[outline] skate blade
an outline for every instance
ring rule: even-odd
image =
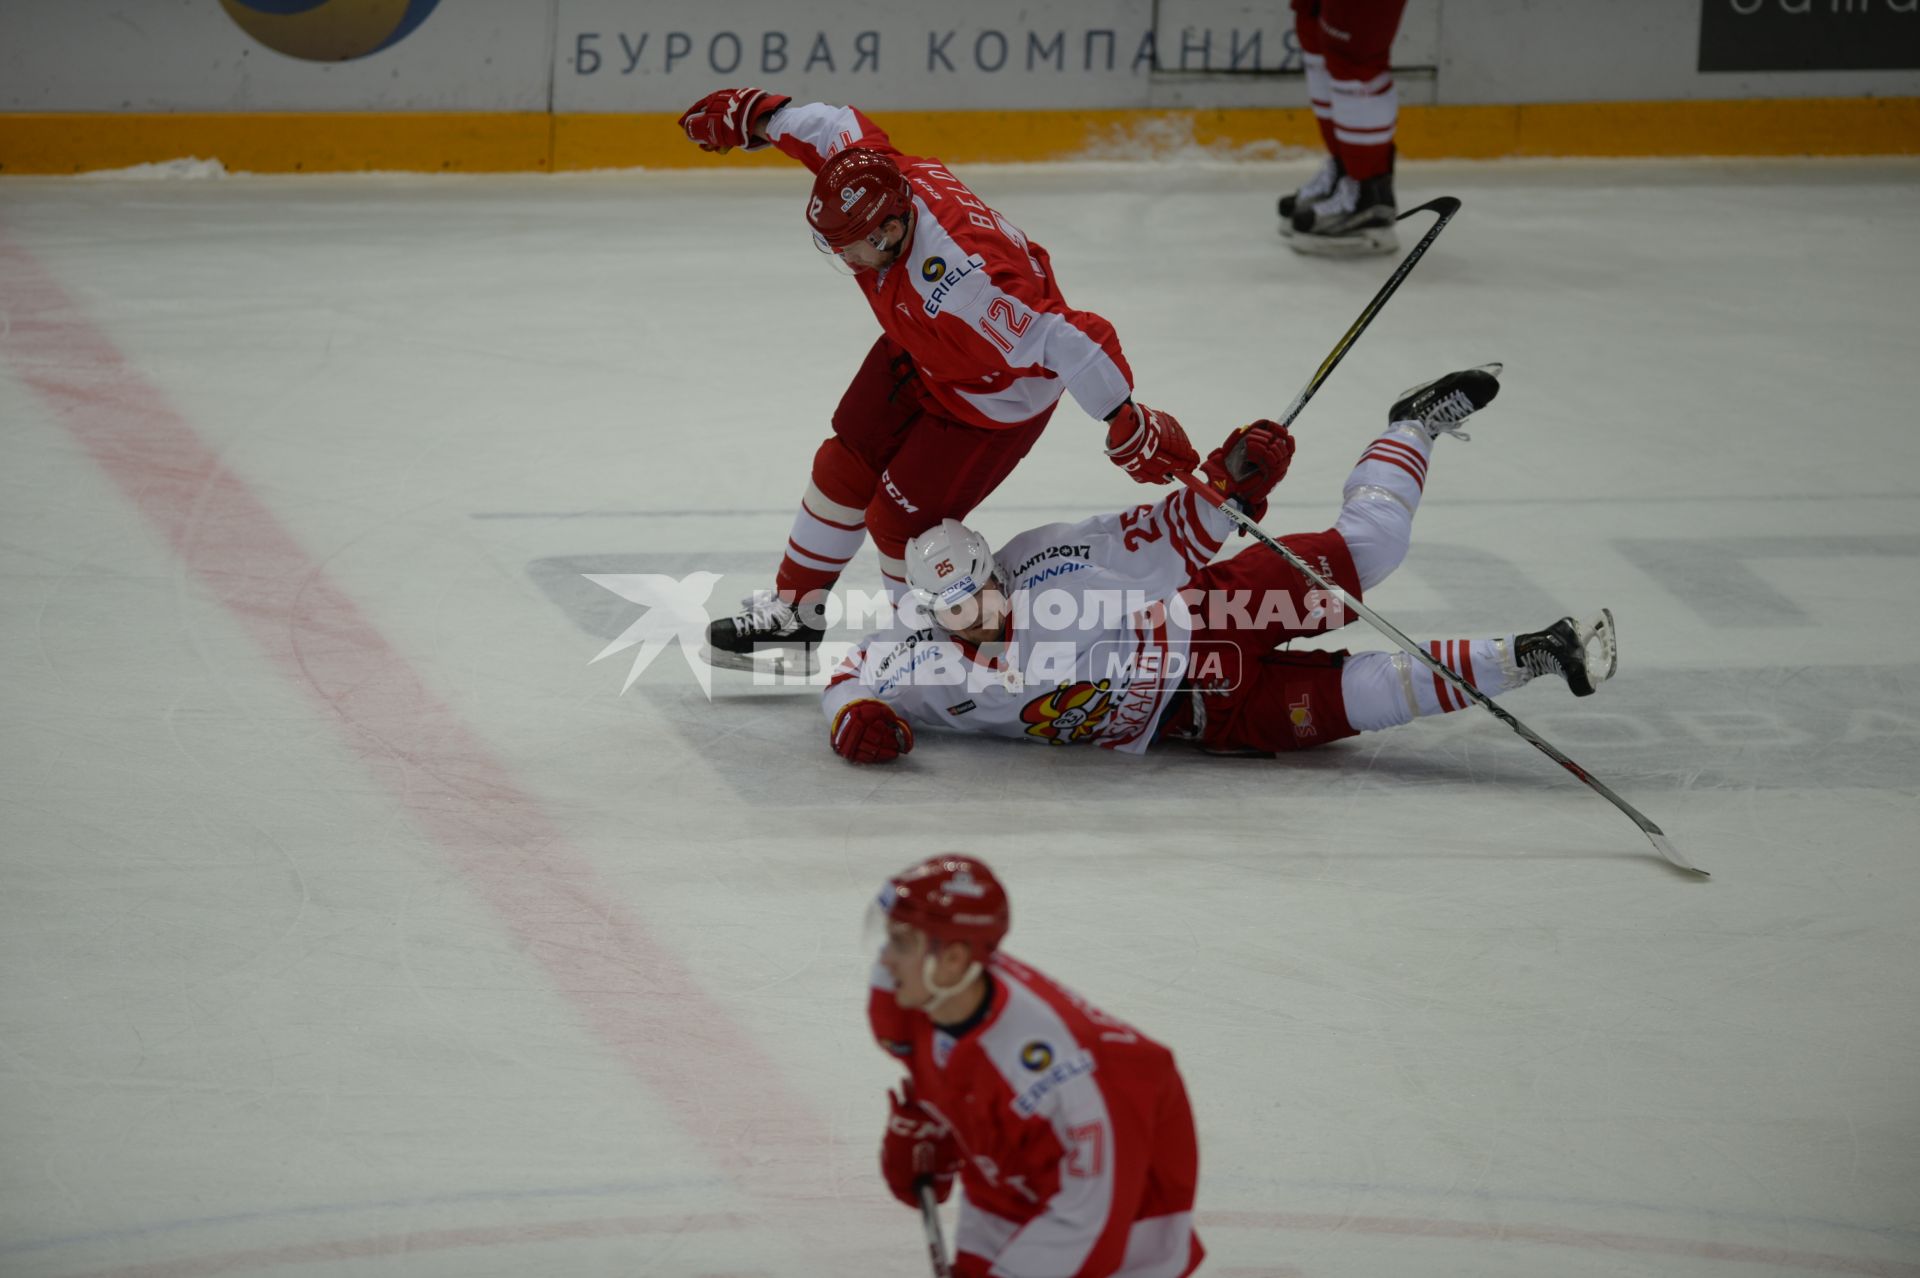
[[[810,647],[783,647],[763,646],[747,654],[717,650],[704,643],[699,656],[711,667],[782,678],[808,678],[819,672],[817,649]]]
[[[1617,671],[1617,634],[1611,610],[1603,608],[1598,615],[1587,622],[1578,624],[1578,634],[1585,652],[1589,680],[1595,687],[1611,679]]]
[[[1281,236],[1293,250],[1304,255],[1333,258],[1372,256],[1394,253],[1399,250],[1399,239],[1392,226],[1377,227],[1340,235],[1315,235],[1295,231],[1290,224],[1282,224]]]

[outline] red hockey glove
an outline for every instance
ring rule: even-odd
[[[918,1102],[909,1079],[898,1092],[889,1092],[890,1112],[880,1152],[881,1171],[892,1194],[907,1206],[918,1207],[917,1182],[931,1179],[937,1202],[947,1200],[962,1157],[950,1127]]]
[[[1202,470],[1210,488],[1225,498],[1238,498],[1249,517],[1257,520],[1265,515],[1267,496],[1286,474],[1295,450],[1295,442],[1287,428],[1269,420],[1261,420],[1236,430],[1205,459]]]
[[[1139,406],[1129,398],[1110,420],[1106,448],[1107,456],[1140,483],[1151,484],[1165,483],[1177,474],[1191,471],[1200,459],[1179,423],[1171,414]]]
[[[724,153],[736,147],[752,147],[754,143],[754,125],[792,100],[788,96],[771,94],[756,88],[722,89],[708,95],[686,111],[679,119],[679,123],[690,139],[709,152]]]
[[[858,763],[874,763],[885,762],[910,752],[913,746],[913,734],[909,723],[882,700],[863,698],[848,703],[835,714],[830,729],[830,740],[836,752],[850,761]]]

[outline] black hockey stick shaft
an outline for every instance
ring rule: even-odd
[[[931,1180],[923,1178],[915,1184],[929,1253],[930,1267],[934,1278],[952,1278],[952,1270],[948,1261],[937,1201]]]
[[[1438,214],[1436,221],[1408,253],[1359,316],[1335,345],[1280,419],[1280,425],[1289,426],[1410,273],[1462,205],[1457,197],[1443,196],[1426,202],[1399,215],[1396,220],[1403,220],[1418,213],[1430,211]]]
[[[1490,713],[1630,818],[1668,862],[1681,869],[1704,876],[1708,874],[1675,849],[1659,827],[1594,776],[1533,731],[1462,676],[1457,674],[1377,613],[1326,578],[1230,502],[1226,502],[1206,484],[1188,473],[1176,477],[1227,514],[1240,528],[1276,552],[1303,577],[1347,607],[1428,668],[1434,674]]]
[[[1552,745],[1361,602],[1321,576],[1234,505],[1222,502],[1218,495],[1190,474],[1178,477],[1213,504],[1220,505],[1240,528],[1280,554],[1295,570],[1348,607],[1443,679],[1490,713],[1632,819],[1660,853],[1675,866],[1704,876],[1707,872],[1699,869],[1678,852],[1657,825]],[[1460,208],[1460,199],[1445,195],[1412,208],[1395,220],[1428,210],[1439,216],[1335,345],[1282,417],[1281,425],[1290,425]]]

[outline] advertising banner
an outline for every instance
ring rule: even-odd
[[[1698,71],[1807,71],[1920,69],[1920,0],[1702,0]]]

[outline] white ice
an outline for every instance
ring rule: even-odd
[[[807,244],[800,171],[488,178],[318,177],[0,183],[1,574],[0,1271],[10,1276],[924,1274],[918,1222],[887,1197],[873,1166],[892,1066],[865,1036],[860,918],[882,876],[937,848],[985,854],[1016,900],[1010,948],[1177,1049],[1203,1142],[1200,1226],[1217,1277],[1920,1275],[1920,480],[1920,164],[1869,162],[1404,165],[1402,203],[1450,192],[1466,207],[1299,420],[1300,455],[1268,522],[1280,532],[1327,526],[1342,477],[1399,389],[1462,365],[1505,360],[1505,391],[1464,443],[1440,441],[1408,564],[1369,601],[1416,636],[1493,635],[1608,604],[1621,628],[1621,675],[1590,702],[1540,684],[1510,695],[1512,710],[1644,810],[1715,877],[1698,883],[1666,868],[1628,821],[1479,711],[1268,763],[1078,752],[927,735],[900,766],[859,770],[833,757],[811,698],[719,676],[710,701],[673,651],[621,695],[629,657],[588,662],[641,613],[580,574],[720,572],[714,608],[767,583],[829,411],[873,336],[872,316]],[[1312,170],[1295,163],[974,169],[976,189],[1051,250],[1070,299],[1116,323],[1146,402],[1175,412],[1198,440],[1284,408],[1390,267],[1297,258],[1274,235],[1273,198]],[[1138,501],[1072,403],[975,521],[995,536]],[[70,300],[49,349],[40,271]]]

